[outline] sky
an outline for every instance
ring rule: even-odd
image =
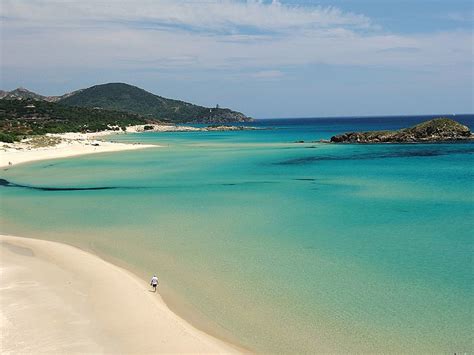
[[[444,113],[474,113],[474,55],[474,4],[467,0],[284,0],[277,1],[209,0],[0,0],[0,19],[1,65],[0,88],[6,90],[23,87],[44,95],[56,95],[106,82],[126,82],[162,96],[179,99],[207,106],[229,107],[256,118],[439,114]]]

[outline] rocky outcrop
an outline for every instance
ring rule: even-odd
[[[248,126],[237,126],[219,125],[210,125],[212,126],[208,126],[203,129],[205,131],[237,131],[260,130],[259,128]]]
[[[250,122],[254,120],[239,112],[233,111],[229,109],[223,109],[219,108],[217,109],[213,108],[215,109],[210,109],[208,113],[203,114],[200,120],[203,123],[216,123],[243,122]]]
[[[43,96],[38,94],[21,87],[11,91],[6,91],[0,90],[0,99],[5,99],[24,100],[28,99],[39,100],[43,100],[46,98]]]
[[[146,125],[139,125],[127,127],[126,131],[131,133],[148,132],[195,132],[199,131],[203,132],[218,131],[237,131],[260,130],[264,130],[267,128],[260,128],[249,126],[241,126],[219,125],[212,125],[205,127],[198,127],[178,125],[156,124],[148,124]],[[113,127],[110,128],[113,129]]]
[[[0,99],[21,100],[26,100],[31,99],[37,101],[57,102],[64,99],[81,92],[83,89],[78,90],[59,96],[44,96],[36,93],[24,88],[20,87],[14,90],[8,91],[0,90]]]
[[[418,124],[412,127],[393,131],[382,131],[354,132],[346,133],[339,135],[333,136],[330,141],[334,143],[404,143],[427,142],[452,141],[471,139],[473,138],[472,134],[469,128],[453,120],[445,118],[438,118]]]

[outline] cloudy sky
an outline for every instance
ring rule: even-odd
[[[210,106],[217,104],[233,108],[258,118],[449,113],[473,113],[474,56],[473,6],[470,0],[318,0],[259,1],[218,0],[0,0],[1,32],[1,88],[9,90],[21,86],[46,95],[54,95],[105,82],[126,82],[160,95]]]

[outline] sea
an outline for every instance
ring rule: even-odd
[[[155,272],[160,280],[160,292],[171,309],[197,327],[218,337],[255,352],[291,353],[469,353],[473,351],[473,332],[474,142],[364,145],[321,143],[317,141],[348,131],[399,129],[430,119],[435,116],[392,116],[256,120],[247,124],[260,129],[222,132],[183,132],[124,134],[111,137],[113,141],[158,144],[159,148],[41,161],[5,168],[0,173],[3,182],[0,188],[1,233],[59,241],[79,247],[134,272],[146,282]],[[474,115],[455,115],[454,119],[474,129]]]

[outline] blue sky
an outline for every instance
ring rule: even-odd
[[[81,0],[1,0],[1,88],[9,90],[21,86],[46,95],[55,95],[104,82],[126,82],[160,95],[210,106],[227,106],[258,118],[449,113],[473,113],[473,59],[473,6],[471,1],[457,0],[289,0],[285,1],[143,0]]]

